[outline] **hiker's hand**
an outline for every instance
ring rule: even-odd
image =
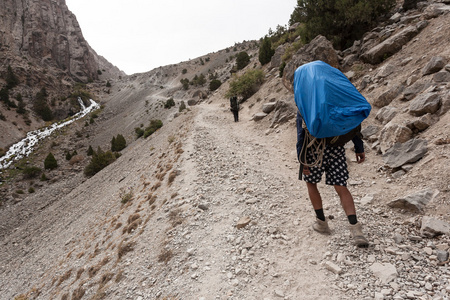
[[[358,164],[364,162],[365,160],[365,154],[364,152],[362,153],[356,153],[356,159]]]
[[[306,175],[310,175],[311,174],[308,166],[304,166],[303,169],[303,174]]]

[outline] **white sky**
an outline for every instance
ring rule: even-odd
[[[85,38],[93,49],[99,54],[128,74],[149,71],[157,67],[171,64],[175,64],[226,48],[244,40],[257,40],[267,34],[269,29],[275,30],[277,25],[283,26],[287,24],[298,0],[193,0],[189,1],[175,0],[66,0],[67,5],[77,18]]]

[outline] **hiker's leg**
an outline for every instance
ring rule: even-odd
[[[341,203],[342,206],[347,216],[354,215],[356,215],[356,211],[353,198],[350,192],[346,186],[333,185],[340,199]]]
[[[355,245],[362,248],[368,247],[369,243],[365,237],[362,231],[362,225],[357,220],[355,207],[352,195],[346,186],[335,185],[334,187],[340,198],[342,206],[348,218],[349,222],[349,229]]]
[[[314,209],[315,210],[322,209],[323,207],[322,203],[322,199],[319,191],[317,187],[317,184],[308,182],[306,182],[309,196],[311,202]]]

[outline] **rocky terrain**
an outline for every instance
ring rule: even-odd
[[[258,92],[241,105],[240,122],[234,123],[225,94],[232,62],[228,60],[231,54],[244,50],[253,55],[251,63],[242,72],[257,65],[257,48],[250,42],[204,56],[202,65],[198,59],[113,81],[110,93],[105,92],[102,85],[94,82],[89,86],[104,107],[93,125],[86,126],[81,120],[44,143],[29,160],[33,162],[41,161],[48,151],[54,151],[61,162],[65,151],[76,149],[83,154],[89,145],[107,147],[113,135],[120,133],[126,135],[128,146],[116,161],[89,179],[81,173],[88,157],[75,164],[64,163],[49,174],[50,182],[11,181],[2,185],[2,195],[6,200],[0,210],[0,299],[399,299],[448,299],[450,294],[449,250],[450,246],[449,170],[450,44],[450,26],[450,5],[444,1],[419,2],[417,9],[393,11],[392,17],[344,52],[336,52],[325,38],[319,37],[296,53],[280,79],[278,69],[280,50],[269,65],[263,67],[266,73],[265,82]],[[323,236],[310,229],[314,216],[304,184],[298,180],[298,163],[296,157],[295,105],[289,87],[296,64],[319,59],[341,68],[373,106],[372,114],[363,123],[367,161],[357,165],[350,144],[347,151],[350,174],[349,187],[357,204],[358,219],[363,223],[370,245],[368,249],[359,249],[351,244],[345,216],[333,188],[319,184],[332,230],[331,236]],[[210,71],[216,72],[223,83],[214,93],[202,88],[182,90],[179,80]],[[148,138],[133,141],[134,128],[153,118],[164,119],[164,126]],[[162,102],[172,97],[176,102],[176,108],[164,109]],[[36,193],[21,195],[13,192],[35,186]],[[181,101],[190,103],[187,110],[177,111]]]

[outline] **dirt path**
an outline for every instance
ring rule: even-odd
[[[232,115],[217,104],[203,105],[194,121],[193,135],[185,148],[191,157],[183,168],[186,175],[185,185],[190,191],[186,197],[192,196],[196,205],[207,209],[196,214],[188,247],[194,250],[195,255],[189,259],[195,284],[196,291],[193,295],[210,299],[212,295],[220,299],[255,299],[271,299],[275,297],[291,299],[315,299],[322,297],[329,299],[344,299],[343,295],[325,287],[331,275],[324,272],[318,264],[326,250],[327,239],[312,232],[309,225],[313,219],[310,206],[305,197],[305,191],[296,179],[297,173],[297,165],[293,148],[286,149],[284,143],[280,145],[280,140],[287,136],[295,137],[292,127],[280,128],[278,133],[267,136],[254,129],[253,123],[248,121],[244,115],[239,123],[232,122]],[[239,219],[249,217],[250,224],[241,229],[236,229]]]

